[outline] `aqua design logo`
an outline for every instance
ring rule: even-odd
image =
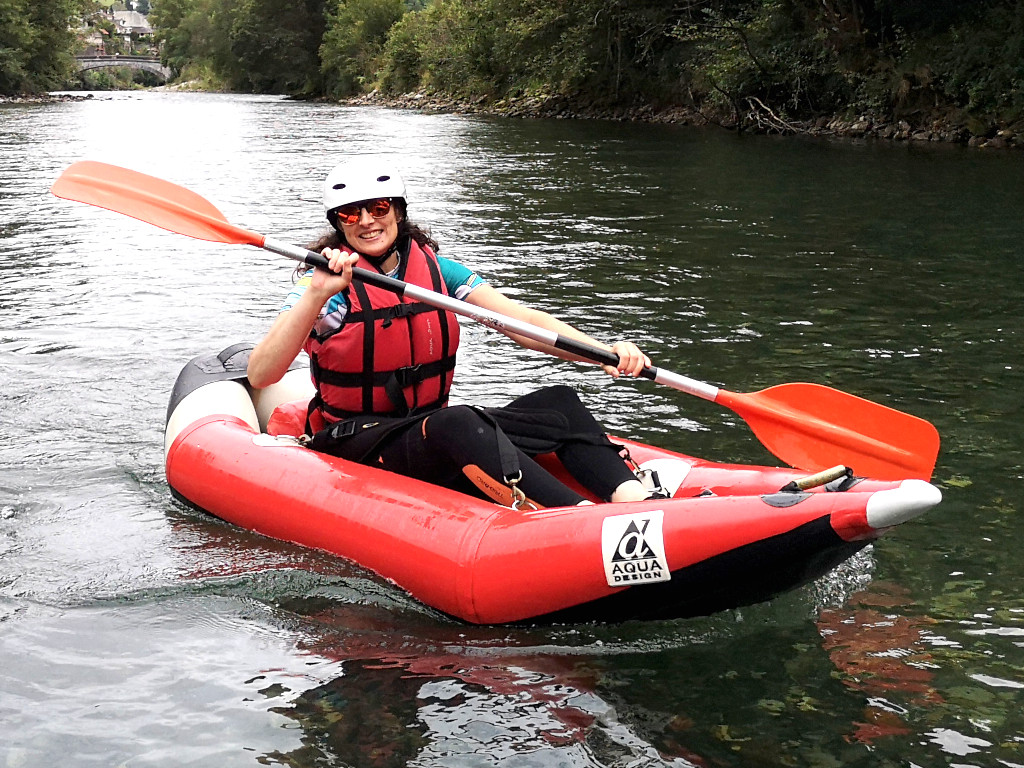
[[[667,581],[671,579],[666,557],[663,536],[663,510],[653,510],[640,513],[611,516],[604,519],[602,529],[602,553],[606,578],[608,586],[617,587]]]

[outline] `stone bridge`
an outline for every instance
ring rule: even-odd
[[[90,56],[80,56],[76,57],[79,72],[110,67],[125,67],[143,70],[156,74],[165,82],[173,76],[171,69],[162,65],[159,59],[150,57],[123,55],[94,55]]]

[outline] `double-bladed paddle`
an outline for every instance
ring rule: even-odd
[[[814,472],[842,463],[862,475],[889,481],[908,478],[930,479],[939,449],[939,436],[933,424],[912,415],[821,385],[809,383],[786,383],[752,393],[736,393],[652,366],[642,370],[643,377],[724,406],[741,416],[768,450],[793,467]],[[110,164],[83,160],[67,168],[50,188],[53,195],[115,211],[186,236],[214,242],[255,246],[324,269],[328,261],[320,254],[235,226],[211,203],[190,190],[161,179]],[[385,275],[356,267],[354,278],[411,299],[465,316],[494,329],[516,333],[600,364],[617,365],[615,353]]]

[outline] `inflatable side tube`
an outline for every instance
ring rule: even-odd
[[[246,341],[231,346],[216,354],[206,354],[195,357],[184,366],[176,379],[170,398],[166,415],[166,421],[170,421],[172,414],[184,398],[204,385],[219,381],[238,381],[246,384],[246,372],[249,355],[254,345]]]
[[[209,353],[195,357],[181,370],[173,387],[165,419],[169,420],[180,402],[188,395],[204,385],[219,381],[236,381],[248,386],[246,375],[249,357],[255,345],[251,342],[242,342],[230,346],[218,353]],[[304,356],[300,356],[289,367],[289,371],[307,369],[308,363]]]

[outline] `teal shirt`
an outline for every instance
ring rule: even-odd
[[[467,267],[458,262],[439,256],[437,257],[442,279],[449,295],[463,301],[471,292],[481,285],[487,284],[485,280]],[[318,332],[339,327],[344,320],[349,308],[348,302],[344,293],[338,293],[331,297],[321,312],[316,328]],[[288,310],[295,306],[312,281],[313,268],[298,279],[287,296],[281,310]]]

